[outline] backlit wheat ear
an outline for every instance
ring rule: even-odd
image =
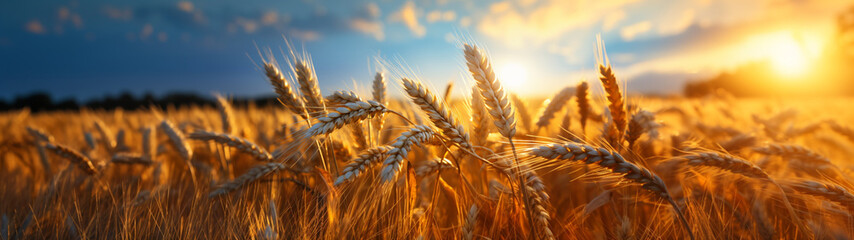
[[[403,77],[402,81],[405,90],[415,104],[419,106],[428,116],[435,126],[439,128],[445,136],[449,138],[453,142],[459,144],[461,148],[470,149],[471,147],[469,137],[462,125],[452,117],[443,104],[426,88],[419,83]]]
[[[566,104],[573,97],[574,89],[567,87],[562,90],[555,95],[544,109],[535,125],[539,128],[543,128],[548,127],[551,121],[554,117],[557,112],[561,111]]]
[[[435,137],[435,132],[430,127],[423,125],[417,125],[408,131],[401,134],[391,146],[394,148],[388,151],[388,155],[383,164],[384,166],[382,170],[381,175],[383,182],[389,182],[397,179],[398,173],[403,166],[404,161],[412,147],[429,142],[433,138]]]
[[[755,146],[757,143],[757,138],[750,134],[739,134],[724,142],[720,143],[721,148],[728,152],[732,152],[740,150],[746,148]]]
[[[846,208],[850,211],[854,211],[854,196],[844,188],[840,186],[832,184],[828,184],[807,180],[797,182],[791,182],[784,184],[804,194],[821,197],[839,204]]]
[[[65,146],[58,144],[52,143],[48,143],[45,147],[49,150],[62,157],[69,160],[74,164],[78,165],[78,167],[89,175],[93,175],[97,173],[97,170],[92,163],[89,158],[83,155],[77,151]]]
[[[110,151],[114,151],[116,144],[112,131],[104,122],[99,119],[95,119],[95,126],[97,131],[101,138],[101,140],[109,152]]]
[[[142,148],[143,156],[147,158],[150,161],[154,161],[156,157],[157,142],[156,132],[152,126],[148,126],[142,129]]]
[[[305,115],[304,105],[302,101],[293,91],[288,81],[277,67],[269,62],[264,65],[265,73],[278,96],[277,98],[280,103],[293,113],[305,118],[309,117]]]
[[[189,142],[185,140],[183,133],[179,130],[168,120],[163,120],[160,125],[161,128],[164,132],[171,140],[175,148],[180,154],[185,161],[191,172],[194,176],[194,172],[191,161],[193,156],[193,150],[189,144]]]
[[[417,176],[423,176],[428,175],[443,169],[456,169],[456,168],[449,159],[436,159],[435,160],[431,160],[417,168],[415,171]]]
[[[314,74],[313,67],[308,65],[306,61],[300,60],[295,63],[294,68],[300,88],[301,93],[306,106],[309,108],[309,112],[316,116],[324,111],[317,111],[322,108],[324,104],[318,84],[317,78]]]
[[[546,159],[561,160],[580,161],[586,164],[596,164],[615,173],[622,174],[622,178],[641,184],[642,188],[648,190],[658,197],[670,202],[692,239],[693,239],[693,234],[682,213],[669,194],[666,186],[662,179],[648,170],[628,162],[618,153],[602,148],[597,148],[587,145],[571,143],[564,144],[550,144],[530,149],[532,156]]]
[[[212,141],[233,147],[251,155],[260,161],[272,161],[272,156],[264,149],[248,140],[227,134],[223,134],[204,131],[197,131],[189,134],[189,138],[204,141]]]
[[[517,95],[510,93],[510,97],[513,102],[515,109],[519,116],[519,124],[521,124],[525,131],[530,132],[532,131],[532,126],[531,126],[533,122],[531,114],[525,101]]]
[[[766,155],[775,155],[784,157],[789,158],[795,158],[792,160],[796,160],[808,163],[826,165],[834,165],[829,159],[802,146],[785,144],[776,144],[770,143],[764,146],[752,148],[755,152]]]
[[[143,155],[126,153],[117,153],[112,157],[111,161],[112,163],[125,164],[133,164],[150,165],[154,163],[144,156]]]
[[[345,182],[351,181],[356,178],[362,173],[374,165],[379,164],[389,156],[388,152],[394,147],[390,146],[380,146],[378,147],[366,150],[360,154],[357,158],[353,159],[349,164],[345,166],[340,175],[335,181],[335,185],[339,185]]]
[[[40,141],[44,143],[50,143],[54,142],[54,137],[46,132],[40,129],[33,127],[30,126],[26,128],[28,132],[35,140]]]
[[[471,115],[473,143],[479,146],[483,146],[487,144],[487,138],[489,133],[490,121],[490,117],[485,114],[487,114],[487,110],[482,98],[478,92],[477,87],[473,87],[472,91],[471,104]]]
[[[658,137],[658,130],[657,130],[660,125],[655,120],[655,116],[650,112],[645,110],[641,110],[634,114],[633,114],[629,123],[627,132],[625,137],[628,142],[630,147],[633,146],[637,139],[639,139],[642,134],[647,133],[650,139],[654,139]]]
[[[698,167],[712,167],[753,178],[770,180],[770,178],[766,172],[752,163],[731,155],[713,152],[704,152],[702,153],[696,153],[682,157],[688,165]]]
[[[221,185],[215,190],[210,193],[208,197],[214,197],[228,193],[236,190],[246,186],[266,176],[287,168],[282,163],[271,162],[265,164],[254,167],[245,173],[234,180]]]
[[[621,141],[626,130],[628,121],[627,118],[627,111],[625,105],[625,100],[622,95],[619,85],[610,65],[607,66],[599,65],[600,80],[605,91],[607,99],[609,103],[608,108],[611,114],[612,123],[608,133],[614,139]]]
[[[336,92],[326,97],[326,102],[328,106],[332,106],[341,105],[353,102],[361,102],[362,100],[358,95],[351,91],[336,91]]]
[[[231,106],[230,102],[221,95],[216,93],[216,104],[221,118],[222,126],[222,131],[225,133],[232,134],[232,135],[236,134],[237,129],[236,128],[237,126],[235,122],[236,121],[232,106]]]
[[[550,222],[551,218],[546,208],[550,198],[546,191],[545,186],[541,178],[536,173],[529,169],[524,169],[523,177],[525,180],[525,191],[527,192],[528,200],[528,204],[532,209],[531,214],[538,231],[537,235],[539,235],[542,239],[551,240],[555,239],[554,235],[550,228]]]
[[[388,105],[386,98],[387,91],[386,84],[385,79],[384,81],[384,76],[381,72],[377,72],[374,79],[372,83],[372,90],[373,100],[379,103],[384,105]],[[381,130],[384,123],[384,118],[380,117],[376,121],[377,126],[374,129]]]
[[[483,55],[477,47],[466,44],[464,46],[464,52],[468,68],[476,82],[478,88],[490,115],[491,115],[498,130],[504,137],[511,138],[516,134],[516,123],[514,110],[501,83],[496,77],[489,60]]]
[[[472,204],[467,214],[465,223],[463,226],[462,231],[463,239],[467,240],[471,240],[474,239],[475,234],[474,232],[474,228],[476,225],[477,216],[479,211],[476,205]]]
[[[576,102],[578,107],[580,123],[583,132],[586,127],[587,119],[588,120],[591,109],[589,95],[589,86],[587,82],[583,81],[577,86],[576,91]]]
[[[384,105],[374,101],[368,101],[366,102],[351,102],[335,109],[336,112],[329,112],[326,116],[318,117],[316,122],[306,131],[306,137],[311,137],[330,133],[333,131],[342,127],[346,124],[353,123],[370,118],[375,117],[389,111]]]

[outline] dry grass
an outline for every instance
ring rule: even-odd
[[[684,239],[840,239],[854,238],[851,219],[854,202],[851,159],[853,143],[849,100],[815,100],[679,99],[637,98],[626,94],[613,69],[605,65],[599,68],[606,95],[598,97],[587,83],[565,85],[534,121],[528,108],[539,108],[542,98],[511,95],[511,90],[502,87],[483,48],[465,44],[458,59],[465,60],[471,78],[455,84],[473,87],[471,92],[439,95],[425,83],[407,79],[387,79],[381,72],[362,82],[368,90],[328,89],[332,94],[322,98],[311,61],[298,61],[293,66],[295,89],[270,59],[258,81],[270,81],[281,105],[264,107],[231,103],[227,98],[217,97],[217,108],[196,106],[129,111],[83,110],[79,112],[31,113],[25,110],[0,114],[0,233],[0,239],[417,239]],[[399,96],[388,89],[403,89]]]

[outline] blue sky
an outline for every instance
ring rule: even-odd
[[[618,75],[627,81],[630,91],[675,92],[684,81],[708,76],[746,62],[770,58],[786,58],[777,54],[783,48],[798,47],[797,52],[808,58],[819,54],[833,31],[833,16],[847,5],[844,1],[772,0],[697,0],[675,1],[653,0],[532,0],[480,1],[421,0],[409,1],[293,1],[267,0],[233,1],[216,0],[202,1],[57,1],[0,1],[0,99],[10,100],[16,96],[36,91],[45,91],[61,98],[88,99],[127,90],[138,95],[147,92],[158,94],[174,91],[193,91],[203,94],[218,92],[235,96],[257,96],[273,93],[255,63],[261,60],[257,49],[272,49],[280,60],[287,57],[280,54],[280,49],[287,49],[285,37],[298,52],[304,50],[311,55],[324,93],[358,86],[365,90],[374,71],[384,66],[401,73],[402,66],[437,89],[454,80],[461,89],[467,86],[460,42],[474,40],[488,49],[500,75],[503,69],[518,69],[504,75],[516,76],[524,72],[511,89],[521,94],[551,93],[563,86],[585,79],[595,79],[595,34],[601,34]],[[377,64],[377,58],[388,64]]]

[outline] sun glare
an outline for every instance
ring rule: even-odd
[[[497,67],[496,69],[498,76],[497,76],[500,80],[506,87],[513,88],[524,86],[524,84],[528,79],[528,72],[526,68],[521,64],[517,62],[509,62]]]
[[[775,70],[784,77],[793,77],[803,75],[808,69],[808,60],[803,48],[796,42],[794,38],[790,36],[790,37],[779,39],[770,46],[769,58]]]

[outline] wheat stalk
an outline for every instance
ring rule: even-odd
[[[519,114],[519,121],[526,131],[531,132],[532,130],[531,124],[533,123],[531,114],[528,109],[526,102],[517,95],[511,93],[510,96],[511,100],[512,100],[517,113]]]
[[[766,155],[773,155],[796,158],[797,160],[806,162],[808,163],[824,165],[834,165],[829,159],[802,146],[786,144],[778,144],[770,143],[764,146],[752,148],[755,152]]]
[[[330,106],[342,105],[353,102],[361,102],[362,100],[358,95],[351,91],[337,91],[332,94],[326,97],[326,103]]]
[[[311,109],[321,109],[325,106],[318,85],[318,80],[314,74],[313,67],[308,65],[309,64],[305,61],[300,60],[295,63],[294,68],[302,96],[306,106]],[[318,115],[323,111],[310,111],[314,117]]]
[[[464,224],[462,229],[462,233],[463,239],[467,240],[471,240],[474,239],[474,229],[476,225],[477,216],[479,211],[476,205],[472,204],[470,208],[466,217],[466,220]]]
[[[561,110],[572,97],[574,92],[574,88],[566,87],[556,94],[545,108],[535,124],[539,128],[544,128],[548,126],[550,122],[554,117],[557,112]]]
[[[222,124],[222,132],[234,135],[237,131],[236,127],[237,127],[235,120],[236,120],[234,114],[233,109],[229,101],[219,94],[216,94],[216,104],[221,118]]]
[[[697,167],[703,166],[708,167],[712,167],[749,177],[761,179],[770,180],[769,175],[763,170],[752,163],[731,155],[713,152],[703,152],[701,153],[696,153],[682,157],[686,162],[689,165]]]
[[[142,148],[143,156],[153,162],[156,157],[157,144],[156,139],[156,132],[153,127],[147,126],[142,129]]]
[[[369,168],[379,163],[388,157],[389,153],[388,152],[394,147],[390,146],[381,146],[366,150],[360,154],[357,158],[353,159],[349,164],[345,166],[340,175],[335,181],[335,185],[339,185],[345,182],[352,181]]]
[[[591,110],[589,95],[589,86],[586,81],[582,81],[576,88],[576,102],[578,107],[579,115],[579,119],[582,130],[582,134],[586,126],[587,120],[592,109]]]
[[[596,148],[588,145],[572,143],[564,144],[551,144],[537,147],[530,149],[532,156],[546,159],[580,161],[586,164],[596,164],[615,173],[621,174],[623,178],[639,184],[646,190],[651,192],[658,197],[670,202],[692,239],[693,239],[693,234],[681,211],[675,203],[668,192],[665,184],[662,179],[648,170],[628,162],[618,153],[602,148]]]
[[[228,193],[234,191],[252,183],[266,176],[274,173],[280,170],[288,168],[281,163],[271,162],[260,165],[254,167],[236,179],[232,181],[223,184],[209,194],[209,197],[214,197]]]
[[[336,112],[331,112],[322,117],[318,117],[316,122],[306,131],[306,136],[311,137],[319,135],[328,134],[337,129],[341,128],[346,124],[353,123],[380,115],[389,111],[384,105],[374,101],[368,101],[366,102],[351,102],[335,109]]]
[[[46,143],[50,143],[54,142],[54,137],[43,130],[28,125],[27,129],[28,133],[37,141],[40,141]]]
[[[278,96],[277,98],[280,103],[293,113],[297,114],[306,119],[308,116],[304,114],[305,111],[303,102],[293,91],[288,81],[277,67],[270,63],[264,64],[265,74]]]
[[[496,77],[489,60],[483,55],[477,47],[466,44],[464,46],[464,52],[468,68],[474,79],[490,115],[491,115],[498,130],[502,135],[508,138],[515,136],[516,128],[515,114],[513,108],[501,83]]]
[[[854,211],[854,196],[844,188],[840,186],[832,184],[827,184],[809,180],[802,180],[804,181],[790,182],[787,185],[804,194],[821,197],[837,203],[849,209],[849,211]]]
[[[116,142],[112,133],[111,128],[107,127],[105,123],[99,119],[96,119],[94,122],[95,127],[99,134],[103,143],[109,152],[110,151],[114,151],[116,146]]]
[[[397,138],[393,144],[391,144],[392,149],[388,151],[388,157],[384,160],[383,167],[381,174],[383,182],[389,182],[395,180],[399,172],[406,157],[413,146],[429,142],[433,138],[435,137],[435,132],[429,126],[421,125],[416,125],[408,131],[404,132]]]
[[[49,143],[45,145],[46,149],[50,150],[61,157],[69,160],[73,163],[77,165],[82,170],[88,174],[93,175],[97,173],[97,170],[89,158],[83,155],[77,151],[63,145],[55,143]]]
[[[144,156],[143,155],[127,153],[118,153],[114,155],[113,156],[111,160],[112,163],[126,164],[133,164],[152,165],[150,164],[154,163]]]
[[[439,159],[431,160],[417,168],[415,171],[417,176],[423,176],[428,175],[443,169],[457,169],[450,160],[442,158],[444,159]]]
[[[482,99],[479,94],[476,87],[473,87],[472,95],[471,100],[471,114],[472,130],[473,142],[475,145],[482,146],[486,145],[488,143],[487,139],[489,132],[490,123],[489,118],[486,114],[487,114],[487,110]]]
[[[619,85],[610,65],[607,66],[599,65],[600,80],[605,91],[607,99],[609,103],[608,108],[610,112],[612,123],[608,133],[612,138],[618,140],[617,144],[622,140],[627,126],[627,111],[625,105],[625,100],[622,95]]]
[[[428,116],[433,124],[441,130],[443,134],[453,142],[459,144],[461,148],[470,149],[471,147],[468,133],[466,133],[462,125],[457,121],[452,116],[447,110],[445,106],[426,88],[419,83],[403,77],[402,81],[405,90],[415,104],[419,106]]]
[[[272,157],[266,150],[254,143],[246,139],[222,133],[217,133],[205,131],[197,131],[189,134],[189,138],[204,141],[212,141],[234,147],[244,152],[248,153],[260,161],[271,161]]]

